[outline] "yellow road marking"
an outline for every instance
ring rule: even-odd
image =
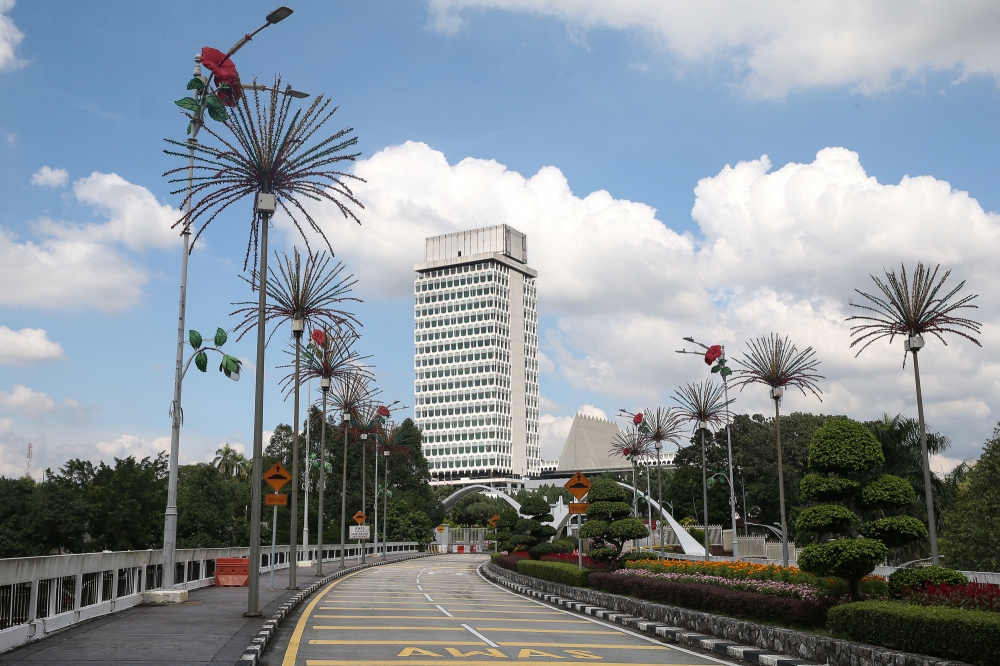
[[[361,572],[360,571],[348,575],[338,579],[333,582],[319,595],[308,605],[298,621],[291,637],[282,662],[282,666],[295,666],[295,661],[302,635],[306,627],[308,618],[310,614],[326,593],[341,582]]]
[[[350,607],[336,607],[324,606],[319,609],[322,610],[348,611],[367,610],[388,610],[390,609],[382,609],[366,607],[358,607],[354,606]],[[430,610],[429,608],[413,608],[395,607],[390,610],[396,611],[407,611],[424,612]]]
[[[622,632],[616,631],[573,630],[564,630],[566,629],[555,630],[547,628],[543,629],[518,628],[502,627],[476,627],[477,631],[513,632],[520,633],[530,632],[535,633],[579,634],[622,635]]]
[[[451,619],[481,621],[497,621],[496,617],[465,617],[455,616],[451,618],[429,616],[406,616],[384,615],[341,615],[317,614],[313,617],[319,618],[332,619],[391,619],[422,620],[447,620]],[[588,620],[562,620],[550,619],[543,621],[547,623],[566,623],[591,624]],[[520,619],[516,618],[505,618],[504,621],[511,622],[541,622],[542,620],[535,618]]]
[[[419,627],[397,626],[358,626],[354,625],[348,626],[336,626],[316,625],[311,628],[317,630],[373,630],[396,631],[410,630],[419,631],[465,631],[465,629],[458,627]],[[558,632],[561,633],[570,633],[568,632]],[[617,633],[615,632],[606,632],[609,633]]]
[[[439,658],[431,660],[408,659],[382,660],[306,660],[306,666],[436,666],[442,663],[443,659]],[[599,661],[600,666],[692,666],[692,664],[644,664],[636,662],[607,662]],[[464,666],[495,666],[498,662],[496,658],[491,660],[463,660],[459,662]],[[549,666],[561,662],[529,660],[516,660],[515,664],[519,666]],[[564,663],[587,663],[582,661],[570,661]],[[704,662],[704,666],[709,666],[712,662]]]
[[[414,645],[438,645],[445,646],[450,645],[473,646],[482,646],[486,644],[484,641],[441,641],[419,640],[371,640],[367,641],[349,640],[319,639],[310,639],[309,645],[349,645],[353,646],[370,645],[401,645],[405,646]]]
[[[535,614],[539,615],[543,614],[554,615],[561,615],[563,614],[556,611],[503,611],[499,610],[495,611],[487,610],[476,609],[468,609],[469,610],[474,610],[474,612],[487,613],[500,613],[531,614]],[[456,609],[447,604],[444,604],[448,606],[448,610],[456,610],[460,612],[467,609]]]

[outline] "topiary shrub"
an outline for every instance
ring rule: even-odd
[[[818,575],[842,577],[847,580],[852,598],[861,599],[859,582],[888,556],[890,548],[901,547],[927,536],[926,529],[920,521],[912,517],[887,515],[888,511],[904,509],[917,499],[912,487],[903,479],[885,473],[872,479],[873,472],[885,462],[879,442],[864,425],[847,419],[837,419],[826,423],[817,430],[810,444],[809,457],[810,473],[803,478],[800,487],[802,496],[811,502],[832,502],[808,507],[799,514],[796,524],[797,534],[812,535],[814,543],[804,548],[798,559],[799,568]],[[858,508],[864,508],[871,520],[863,523]],[[823,542],[832,536],[837,540]]]
[[[888,577],[889,592],[895,598],[900,598],[904,588],[913,588],[922,587],[927,583],[939,584],[944,583],[952,585],[967,583],[968,579],[965,575],[958,571],[938,566],[923,566],[914,568],[899,569]]]
[[[902,651],[960,661],[981,666],[1000,666],[1000,614],[986,611],[969,610],[935,606],[921,606],[891,601],[867,601],[856,603],[848,603],[829,609],[827,627],[834,633],[852,640]]]
[[[556,530],[549,525],[543,524],[553,520],[550,507],[543,497],[534,495],[521,504],[520,516],[515,511],[503,512],[497,526],[496,535],[501,549],[512,551],[516,549],[527,550],[538,544],[546,541],[556,534]]]
[[[591,486],[588,492],[589,505],[587,511],[588,519],[580,529],[579,535],[584,538],[601,538],[607,545],[607,549],[597,548],[588,553],[593,559],[609,561],[609,568],[616,568],[624,543],[631,540],[644,538],[649,535],[649,531],[641,519],[632,516],[632,506],[626,502],[628,496],[613,478],[598,478]]]
[[[531,547],[528,552],[532,558],[537,560],[542,558],[543,556],[562,552],[562,549],[558,546],[552,543],[544,542]]]
[[[574,564],[523,559],[517,562],[517,572],[523,575],[572,586],[583,587],[588,586],[588,577],[591,571],[586,569],[581,570]]]

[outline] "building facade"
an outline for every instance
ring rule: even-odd
[[[474,483],[513,490],[523,487],[524,480],[538,476],[541,470],[539,428],[537,273],[527,265],[526,236],[505,224],[490,227],[426,238],[424,262],[414,265],[415,323],[415,421],[423,435],[423,452],[430,464],[432,484],[466,485]]]

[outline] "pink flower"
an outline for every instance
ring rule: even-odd
[[[705,364],[712,365],[718,358],[722,356],[722,349],[720,345],[712,345],[707,351],[705,355]]]

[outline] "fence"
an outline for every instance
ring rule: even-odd
[[[0,559],[0,653],[77,623],[141,604],[144,592],[162,588],[163,571],[162,550],[146,550]],[[196,589],[214,584],[215,562],[218,558],[249,557],[249,548],[218,548],[214,549],[180,549],[176,551],[175,589]],[[418,548],[417,542],[391,542],[378,545],[378,554],[413,552]],[[276,547],[275,569],[289,568],[289,546]],[[318,551],[315,545],[305,551],[300,548],[296,559],[300,562],[314,561]],[[340,546],[323,547],[323,561],[340,559]],[[260,567],[261,574],[270,570],[270,548],[262,548]],[[346,544],[345,557],[360,557],[361,549],[358,544]],[[368,543],[365,554],[377,556],[376,547]]]

